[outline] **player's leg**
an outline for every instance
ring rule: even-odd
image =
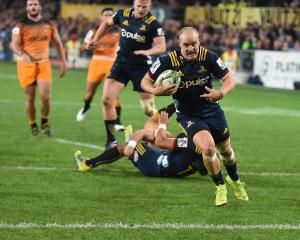
[[[51,82],[49,81],[42,80],[38,80],[37,83],[40,96],[41,100],[41,128],[44,134],[48,135],[46,136],[51,136],[52,134],[52,132],[48,121],[49,117],[50,109],[50,104],[51,86]]]
[[[122,125],[121,120],[121,116],[122,106],[121,101],[119,96],[117,100],[115,103],[115,107],[117,115],[117,118],[115,126],[114,126],[116,131],[120,132],[125,130],[125,127]]]
[[[96,92],[98,85],[99,87],[100,81],[96,81],[94,82],[87,82],[85,95],[83,101],[84,101],[84,105],[83,106],[79,111],[76,116],[76,120],[78,121],[82,121],[85,119],[87,112],[90,108],[90,105]]]
[[[38,65],[37,84],[41,100],[41,128],[44,134],[48,136],[52,136],[52,132],[48,121],[49,117],[50,109],[51,86],[52,76],[51,63],[50,61],[46,61],[44,62],[38,63]]]
[[[111,163],[120,159],[124,156],[124,152],[125,146],[124,144],[118,144],[118,145],[110,149],[104,151],[104,152],[97,156],[93,158],[89,159],[85,156],[79,150],[74,153],[74,158],[76,162],[78,167],[78,171],[84,172],[89,170],[90,168],[94,168],[98,166],[103,164],[107,164]]]
[[[235,195],[239,200],[248,201],[249,199],[243,183],[240,180],[240,178],[237,171],[237,164],[234,152],[231,145],[230,138],[228,138],[228,140],[224,142],[217,145],[219,159],[222,160],[223,164],[227,171],[228,175],[226,178],[227,183],[232,187],[235,193]]]
[[[142,108],[144,112],[148,117],[152,117],[156,112],[158,112],[155,106],[154,96],[148,93],[143,92],[139,92],[140,103]]]
[[[148,117],[152,117],[157,111],[156,106],[155,108],[154,96],[150,94],[145,92],[141,87],[141,81],[143,77],[144,77],[148,70],[147,64],[146,66],[141,66],[138,68],[127,68],[126,70],[128,74],[130,79],[132,80],[133,86],[134,91],[139,92],[140,104],[144,112]]]
[[[119,97],[120,94],[122,90],[125,86],[125,84],[109,78],[105,80],[102,98],[103,108],[103,114],[106,133],[107,138],[106,139],[106,145],[108,148],[112,146],[113,143],[114,145],[116,141],[115,134],[115,129],[114,127],[117,122],[117,115],[115,107],[115,103]]]
[[[86,90],[84,98],[84,105],[79,111],[76,116],[76,120],[78,121],[82,121],[85,119],[87,112],[90,108],[90,105],[93,99],[93,97],[101,81],[105,79],[106,73],[103,69],[102,64],[103,66],[102,61],[92,59],[89,64],[88,71],[87,79]]]
[[[202,151],[203,161],[205,166],[210,173],[213,180],[216,185],[217,189],[216,195],[216,199],[215,201],[217,206],[221,206],[227,203],[227,191],[223,176],[220,167],[220,163],[217,157],[215,145],[214,140],[209,132],[205,130],[204,130],[197,132],[193,137],[193,141],[195,145],[199,147]]]
[[[24,64],[22,60],[18,60],[17,63],[17,71],[19,82],[22,89],[23,87],[25,94],[25,104],[26,110],[31,128],[32,135],[34,136],[38,135],[39,132],[36,120],[35,98],[36,92],[36,72],[37,68],[35,64],[34,63]]]
[[[31,85],[26,86],[24,90],[25,90],[25,101],[26,111],[29,119],[29,123],[31,128],[32,134],[34,136],[38,135],[39,132],[38,127],[36,120],[36,115],[35,102],[36,90],[36,86],[35,84],[31,84]]]

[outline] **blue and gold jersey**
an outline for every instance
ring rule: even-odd
[[[177,138],[177,146],[175,150],[171,151],[161,150],[155,149],[151,147],[146,143],[141,143],[137,144],[132,161],[133,163],[144,175],[154,177],[181,177],[193,174],[199,172],[199,173],[203,172],[204,165],[201,152],[193,143],[188,145],[188,141],[186,137],[183,138]]]
[[[206,92],[205,87],[212,88],[212,75],[220,79],[226,75],[229,71],[217,54],[201,46],[200,45],[199,53],[196,60],[187,62],[181,54],[180,49],[169,53],[157,59],[153,64],[148,73],[152,79],[157,79],[160,74],[164,71],[170,69],[177,71],[181,77],[181,82],[177,91],[173,96],[174,101],[177,113],[182,113],[194,117],[205,117],[215,113],[215,111],[222,111],[218,103],[212,102],[199,97]]]
[[[153,38],[160,36],[165,36],[161,25],[151,13],[149,13],[142,19],[138,19],[133,16],[133,8],[129,8],[117,11],[113,18],[114,23],[120,27],[121,31],[121,37],[119,46],[120,46],[116,60],[128,64],[138,64],[140,65],[145,64],[149,64],[149,59],[151,65],[151,60],[145,56],[141,55],[135,55],[133,51],[140,50],[147,50],[151,48],[153,43]]]

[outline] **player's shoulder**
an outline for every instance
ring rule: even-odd
[[[202,46],[200,46],[199,53],[199,61],[208,63],[216,60],[218,57],[217,53],[215,53],[215,52],[208,49]]]
[[[177,50],[171,51],[167,53],[167,60],[168,60],[172,67],[178,67],[180,64],[180,51],[178,48]]]
[[[120,9],[115,12],[114,16],[126,18],[129,18],[131,15],[131,11],[134,9],[130,8],[123,8],[125,9]]]

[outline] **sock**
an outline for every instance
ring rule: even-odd
[[[212,177],[212,178],[214,182],[217,186],[221,184],[224,184],[223,174],[222,176],[221,170],[217,175],[213,176]]]
[[[115,130],[114,129],[114,125],[116,124],[116,120],[104,120],[106,131],[106,137],[107,135],[106,143],[111,142],[116,140],[114,134]]]
[[[164,111],[168,113],[168,117],[170,118],[175,112],[176,111],[174,103],[170,104],[166,107],[162,108],[158,110],[159,113],[163,111]]]
[[[86,164],[89,166],[94,168],[95,167],[102,164],[106,164],[111,163],[123,157],[124,156],[120,154],[117,147],[114,147],[104,152],[98,156],[96,157],[86,161]]]
[[[89,110],[90,106],[91,100],[84,100],[83,114],[87,111]]]
[[[30,127],[33,128],[38,127],[37,123],[38,122],[34,121],[30,123]]]
[[[41,125],[43,125],[47,123],[48,122],[48,118],[42,117],[41,120]]]
[[[121,105],[115,107],[117,114],[117,118],[116,122],[117,124],[121,124],[120,118],[121,116]]]
[[[239,178],[239,174],[238,176],[236,162],[232,165],[226,165],[224,164],[225,167],[228,174],[233,181],[237,181]]]

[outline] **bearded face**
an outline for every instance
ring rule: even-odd
[[[28,0],[27,3],[26,10],[28,15],[33,18],[37,17],[41,12],[41,8],[40,4],[38,0]]]

